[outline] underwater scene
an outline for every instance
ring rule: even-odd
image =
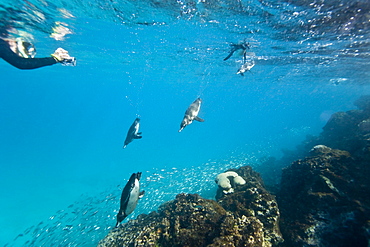
[[[0,0],[0,217],[0,246],[210,246],[370,246],[370,4],[368,0],[110,0]]]

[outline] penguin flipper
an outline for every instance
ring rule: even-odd
[[[141,139],[142,137],[143,136],[136,135],[135,134],[134,139]]]
[[[200,122],[204,122],[204,119],[201,118],[197,116],[193,119]]]

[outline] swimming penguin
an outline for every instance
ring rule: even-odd
[[[185,113],[184,117],[180,125],[180,126],[179,132],[181,132],[185,127],[193,122],[193,120],[199,121],[200,122],[204,122],[204,120],[198,117],[198,115],[200,108],[202,100],[199,98],[197,98],[188,108]]]
[[[225,58],[224,57],[224,61],[228,60],[233,54],[234,52],[238,50],[242,50],[243,52],[243,58],[245,62],[246,58],[246,50],[249,49],[250,49],[250,44],[247,42],[242,42],[244,43],[236,44],[230,44],[231,48],[229,55]]]
[[[242,74],[240,75],[244,76],[244,74],[246,71],[250,71],[255,65],[254,61],[249,61],[245,63],[239,68],[239,69],[236,74]]]
[[[125,139],[123,148],[126,148],[127,145],[135,139],[140,139],[142,138],[141,134],[143,133],[141,132],[137,132],[139,131],[140,123],[139,124],[140,120],[139,118],[136,118],[134,122],[129,129],[127,135],[126,139]]]
[[[140,185],[139,181],[141,177],[142,172],[137,172],[139,173],[133,173],[124,188],[121,195],[120,205],[120,209],[117,215],[117,222],[115,227],[117,227],[127,216],[133,212],[137,204],[139,198],[142,198],[144,194],[144,190],[140,192]]]

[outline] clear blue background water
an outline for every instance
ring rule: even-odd
[[[299,11],[291,5],[270,6],[270,12],[275,14],[275,24],[265,22],[266,18],[258,14],[264,8],[255,2],[241,2],[258,10],[252,15],[241,13],[234,15],[227,9],[196,10],[210,15],[203,19],[196,15],[180,15],[179,9],[170,11],[148,5],[154,14],[136,9],[125,1],[119,9],[139,13],[140,19],[164,21],[164,25],[142,25],[115,17],[117,13],[94,6],[79,6],[78,2],[66,1],[47,6],[33,3],[54,21],[63,20],[73,32],[63,41],[56,41],[48,36],[54,23],[49,20],[39,24],[40,29],[27,27],[27,31],[33,33],[39,57],[47,56],[60,46],[66,49],[77,58],[77,67],[52,66],[30,71],[21,71],[0,60],[0,67],[0,228],[0,245],[22,246],[24,238],[34,238],[28,233],[14,241],[16,236],[30,226],[42,235],[55,224],[49,217],[75,203],[72,209],[98,211],[99,218],[85,220],[83,224],[97,227],[96,239],[85,246],[93,246],[114,224],[119,197],[108,206],[102,203],[110,202],[105,196],[112,192],[116,198],[132,172],[143,171],[147,194],[133,215],[154,210],[160,202],[170,199],[179,192],[200,193],[211,199],[215,188],[214,175],[227,168],[258,161],[259,157],[270,155],[280,157],[282,148],[292,149],[304,139],[307,134],[318,134],[332,113],[354,109],[353,101],[363,94],[370,94],[368,49],[357,50],[351,47],[355,41],[368,44],[368,29],[363,30],[364,35],[347,35],[353,31],[338,34],[339,28],[327,35],[316,36],[308,30],[297,32],[300,37],[290,38],[285,27],[284,11]],[[243,76],[235,74],[241,63],[241,56],[237,54],[227,61],[222,61],[229,51],[229,42],[239,42],[246,39],[251,43],[250,51],[255,53],[255,67]],[[179,126],[186,108],[198,95],[204,100],[199,116],[205,119],[204,123],[195,122],[178,134]],[[142,139],[133,141],[124,151],[122,145],[128,129],[137,115],[141,118]],[[66,18],[55,15],[57,7],[69,9],[75,18]],[[71,224],[81,224],[81,218],[68,218]],[[312,9],[300,18],[308,22]],[[23,10],[25,5],[14,2],[13,7]],[[36,225],[42,221],[47,227],[41,231]],[[1,1],[2,8],[10,3]],[[101,6],[109,4],[102,1]]]

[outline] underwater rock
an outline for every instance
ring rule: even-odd
[[[368,246],[370,215],[370,183],[368,179],[370,172],[368,162],[352,158],[348,152],[334,149],[321,145],[312,149],[312,156],[305,159],[296,161],[283,170],[280,194],[278,198],[281,215],[281,230],[287,246]]]
[[[310,151],[310,154],[323,154],[331,152],[332,149],[324,145],[318,145],[314,146]]]
[[[352,110],[345,112],[339,112],[332,115],[327,124],[323,127],[323,131],[320,135],[315,141],[333,148],[343,150],[350,152],[353,157],[369,158],[370,150],[370,132],[369,134],[370,126],[369,115],[362,110]],[[312,142],[309,144],[318,144]]]
[[[352,111],[334,113],[323,128],[323,134],[328,138],[332,138],[338,135],[347,135],[355,131],[356,129],[357,124],[366,118],[361,110],[350,110]]]
[[[246,184],[237,186],[234,194],[229,194],[221,198],[220,203],[212,200],[205,199],[196,194],[178,194],[174,200],[164,203],[158,210],[147,215],[141,214],[135,220],[131,220],[114,229],[99,243],[98,247],[133,246],[159,246],[163,247],[184,246],[195,247],[199,246],[218,247],[225,246],[236,247],[240,246],[253,247],[263,247],[276,246],[283,241],[278,226],[279,212],[275,198],[263,188],[263,183],[258,173],[254,172],[251,167],[243,167],[234,171],[247,180]]]
[[[335,149],[344,150],[350,152],[353,157],[370,160],[370,95],[364,95],[353,103],[360,109],[334,113],[323,128],[322,134],[321,132],[319,136],[314,136],[308,135],[304,141],[293,150],[282,150],[283,156],[280,160],[276,161],[274,165],[277,166],[284,167],[294,161],[305,157],[309,155],[309,152],[312,147],[318,145],[325,145]]]
[[[221,192],[219,187],[216,199],[223,208],[233,213],[235,217],[241,218],[246,217],[250,220],[260,222],[262,225],[262,233],[264,242],[265,242],[263,246],[276,246],[283,241],[283,239],[279,229],[279,220],[280,214],[277,202],[274,195],[272,195],[265,189],[263,181],[259,174],[253,170],[251,166],[244,166],[240,168],[231,170],[243,177],[246,182],[244,185],[236,186],[233,194],[225,194]]]
[[[370,119],[367,114],[360,110],[353,110],[345,112],[334,113],[327,123],[323,128],[323,132],[319,136],[315,137],[311,136],[306,138],[306,139],[301,145],[297,146],[296,151],[289,151],[296,154],[298,154],[295,160],[309,155],[308,149],[309,151],[313,146],[320,145],[325,145],[335,149],[344,150],[350,152],[353,157],[370,160]],[[293,162],[284,152],[284,156],[281,161],[287,160],[289,161],[284,163],[289,163]]]
[[[223,208],[214,201],[205,199],[196,194],[178,194],[175,200],[166,203],[161,206],[157,212],[153,212],[148,215],[139,215],[137,219],[123,224],[120,228],[114,229],[97,245],[101,247],[112,246],[205,246],[212,243],[213,239],[220,235],[221,227],[220,227],[225,220],[227,213]]]
[[[362,96],[354,102],[354,105],[358,107],[361,111],[362,110],[367,113],[370,114],[370,95],[364,95]]]
[[[370,132],[370,118],[365,120],[364,120],[359,123],[358,126],[359,131],[363,134],[369,134]]]

